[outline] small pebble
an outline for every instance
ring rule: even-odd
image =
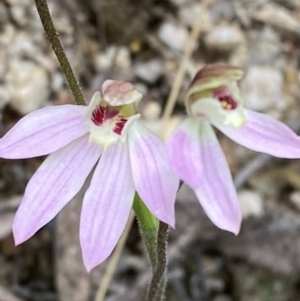
[[[136,64],[135,63],[134,69],[135,75],[146,82],[150,84],[152,84],[156,83],[163,73],[164,65],[162,61],[158,59],[154,59],[147,62],[140,62]]]
[[[241,95],[245,102],[245,106],[250,109],[264,112],[270,109],[277,109],[281,110],[285,108],[285,101],[282,94],[283,77],[280,71],[272,67],[258,66],[251,66],[248,70],[240,85]]]
[[[217,0],[219,1],[214,1],[210,9],[214,23],[217,23],[224,20],[231,21],[235,19],[236,13],[233,5],[233,1],[231,0]]]
[[[291,193],[290,196],[290,200],[297,208],[298,209],[300,210],[300,191],[295,191]]]
[[[263,215],[264,211],[264,206],[262,197],[260,193],[254,191],[248,190],[242,190],[238,193],[238,197],[241,205],[242,213],[244,218],[252,216],[255,217],[260,217]]]
[[[24,27],[28,21],[26,17],[26,13],[25,8],[19,5],[15,5],[10,8],[12,9],[10,9],[13,20],[20,26]]]
[[[60,92],[62,89],[66,80],[63,74],[59,72],[57,72],[52,75],[51,88],[52,90],[56,92]]]
[[[159,103],[155,101],[148,101],[145,105],[143,109],[142,116],[143,114],[144,119],[149,121],[153,120],[157,120],[159,117],[161,113],[161,107]]]
[[[7,85],[10,96],[10,103],[14,109],[18,112],[23,115],[27,114],[37,109],[42,107],[47,100],[49,95],[49,79],[48,75],[44,69],[36,64],[29,61],[20,60],[16,60],[11,61],[9,71],[6,78]]]
[[[139,82],[135,82],[134,85],[135,89],[138,91],[144,96],[148,93],[149,90],[147,85],[143,83]]]
[[[282,49],[281,48],[280,36],[272,27],[266,26],[262,30],[258,31],[252,31],[249,36],[249,49],[250,53],[249,62],[250,65],[269,65],[273,66],[278,57],[280,57]]]
[[[178,50],[183,51],[186,44],[188,40],[189,34],[187,29],[186,28],[173,23],[168,22],[164,22],[161,26],[158,32],[158,35],[161,40],[170,47],[175,49]]]
[[[116,55],[115,62],[117,67],[125,69],[125,68],[129,68],[131,65],[130,51],[129,50],[127,47],[119,47],[121,48],[117,49],[117,53]]]
[[[278,30],[295,34],[299,36],[300,34],[300,21],[290,13],[290,11],[283,7],[274,3],[268,3],[262,6],[259,6],[255,9],[251,10],[251,15],[254,20],[260,21],[272,26]]]
[[[33,58],[37,55],[38,51],[38,49],[34,43],[33,43],[29,33],[22,31],[18,31],[15,35],[11,42],[8,46],[8,52],[13,56],[22,57],[24,56]]]
[[[102,72],[109,69],[112,65],[112,63],[117,51],[116,47],[110,47],[104,52],[102,52],[95,56],[94,61],[95,66],[98,72]]]
[[[94,62],[97,70],[99,72],[110,69],[115,62],[116,66],[123,69],[128,68],[131,66],[131,62],[130,53],[129,49],[126,47],[121,47],[111,46],[104,52],[102,52],[95,56]]]
[[[12,226],[15,215],[15,213],[13,212],[2,212],[4,213],[0,213],[0,240],[1,240],[11,234],[12,230]]]
[[[180,19],[183,24],[190,27],[194,24],[196,19],[200,17],[200,13],[203,19],[204,18],[208,21],[203,24],[204,28],[202,29],[207,31],[207,30],[211,28],[210,14],[209,13],[199,2],[195,2],[184,6],[180,9],[179,14]]]
[[[243,32],[236,26],[226,25],[221,25],[213,28],[206,36],[204,41],[207,48],[211,50],[224,51],[229,51],[233,50],[243,43],[245,43],[245,40]]]

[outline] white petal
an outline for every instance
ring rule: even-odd
[[[171,166],[178,176],[191,187],[193,188],[197,186],[201,183],[202,177],[202,155],[200,145],[200,120],[193,118],[187,118],[179,127],[176,131],[167,142],[167,147],[168,155]]]
[[[214,224],[220,228],[237,234],[240,228],[242,216],[240,207],[235,188],[234,187],[228,164],[214,132],[211,126],[205,121],[201,121],[201,127],[200,134],[201,140],[202,166],[203,174],[201,183],[195,189],[196,194],[204,210]]]
[[[235,129],[231,127],[218,127],[223,133],[236,142],[252,150],[260,152],[267,153],[276,157],[287,158],[300,158],[300,137],[295,134],[289,127],[267,115],[247,110],[247,123],[239,129]]]
[[[105,149],[96,169],[89,188],[84,197],[83,205],[80,224],[80,238],[84,263],[88,271],[102,262],[110,255],[118,241],[124,229],[132,206],[135,191],[132,178],[128,150],[128,146],[120,141],[109,146]]]
[[[174,227],[175,222],[174,207],[175,199],[179,184],[179,180],[172,170],[169,164],[164,143],[156,136],[142,126],[140,122],[136,122],[129,132],[129,136],[128,138],[133,178],[137,192],[148,208],[157,218]]]
[[[82,136],[88,132],[88,128],[83,121],[83,117],[87,109],[85,106],[69,105],[61,105],[59,106],[47,107],[33,112],[23,117],[0,141],[0,157],[10,159],[23,158],[27,158],[45,155],[55,151],[68,144],[72,141]]]
[[[77,193],[81,188],[88,175],[99,158],[102,150],[96,145],[88,143],[88,136],[79,138],[63,148],[49,155],[33,176],[27,185],[24,197],[18,210],[14,221],[13,230],[16,244],[19,244],[31,237],[38,230],[56,216],[56,215]]]

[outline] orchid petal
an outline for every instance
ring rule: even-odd
[[[226,159],[213,130],[209,123],[203,120],[201,120],[200,132],[202,160],[202,180],[195,190],[195,192],[204,210],[213,223],[220,228],[237,234],[239,231],[242,217],[238,199],[232,180],[230,172]]]
[[[33,176],[27,185],[24,197],[16,214],[13,226],[13,231],[16,244],[20,244],[29,238],[43,226],[56,216],[56,215],[77,193],[83,185],[85,180],[101,154],[101,150],[98,145],[88,143],[88,135],[79,138],[63,148],[51,154],[42,164]]]
[[[80,227],[80,238],[83,256],[83,260],[87,270],[89,271],[102,262],[110,255],[118,241],[124,229],[132,207],[135,190],[132,180],[128,150],[127,144],[119,141],[116,143],[112,144],[105,149],[96,169],[89,188],[86,193],[84,198],[81,216]]]
[[[200,120],[192,118],[187,118],[179,127],[173,135],[167,142],[167,151],[169,159],[171,166],[176,173],[185,182],[191,187],[193,188],[199,185],[202,179],[202,156],[200,146]]]
[[[142,94],[134,88],[134,86],[130,83],[122,81],[112,80],[107,80],[103,83],[102,88],[102,92],[104,100],[111,106],[117,106],[139,102],[142,97]]]
[[[247,116],[247,122],[244,126],[237,130],[231,127],[218,127],[223,133],[236,142],[252,150],[265,153],[282,158],[300,158],[300,137],[295,134],[290,128],[281,122],[276,120],[269,116],[261,113],[254,112],[250,110],[246,110]]]
[[[192,94],[211,89],[223,86],[227,86],[234,82],[236,82],[241,79],[244,73],[242,69],[225,64],[209,64],[204,67],[197,72],[193,79],[191,83],[188,91],[187,98],[191,96]]]
[[[142,126],[140,122],[136,122],[130,130],[128,139],[133,179],[136,190],[150,211],[160,220],[174,227],[175,221],[174,207],[175,199],[179,184],[179,180],[175,175],[169,166],[164,143],[156,136]]]
[[[28,158],[45,155],[55,151],[70,143],[72,141],[82,136],[88,132],[88,128],[83,122],[83,117],[86,111],[87,107],[83,106],[69,105],[62,105],[58,106],[48,107],[33,112],[23,117],[0,141],[0,157],[9,159],[24,158]]]

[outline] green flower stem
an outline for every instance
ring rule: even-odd
[[[157,219],[148,209],[137,193],[136,194],[134,200],[133,208],[135,212],[138,219],[140,231],[151,263],[153,271],[155,271],[157,266],[157,241],[158,227],[159,223]]]
[[[167,259],[166,253],[167,251],[167,242],[169,226],[162,222],[158,222],[157,218],[153,216],[137,193],[136,193],[134,201],[133,208],[137,216],[139,223],[141,233],[149,256],[153,270],[153,274],[148,293],[146,301],[160,301],[164,300],[166,281]]]
[[[148,293],[146,301],[160,301],[164,300],[166,283],[167,259],[167,240],[168,236],[169,226],[163,222],[159,222],[159,227],[157,239],[157,266],[153,274]]]
[[[48,39],[55,53],[65,76],[72,92],[74,98],[77,105],[86,105],[78,83],[72,69],[66,56],[63,48],[58,37],[57,33],[52,20],[46,0],[34,0],[42,23]]]

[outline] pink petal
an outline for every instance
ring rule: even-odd
[[[56,216],[56,215],[77,193],[83,185],[85,180],[101,154],[101,150],[99,146],[88,142],[88,135],[79,138],[63,148],[49,155],[33,176],[27,185],[24,197],[16,214],[13,226],[14,237],[16,244],[20,244],[32,236],[43,226]]]
[[[83,256],[83,260],[87,270],[89,271],[102,262],[110,255],[118,241],[124,229],[132,207],[135,190],[132,180],[127,144],[120,141],[109,146],[105,149],[96,169],[89,188],[85,194],[81,216],[80,229],[80,237]]]
[[[195,190],[197,196],[203,208],[208,216],[215,225],[220,228],[237,234],[239,231],[242,217],[239,203],[227,162],[219,143],[212,128],[208,122],[203,120],[201,123],[201,127],[200,132],[202,160],[201,159],[202,171],[202,177],[201,182]]]
[[[289,127],[267,115],[248,110],[247,111],[247,123],[239,129],[235,129],[231,127],[218,127],[223,133],[236,142],[252,150],[269,154],[276,157],[287,158],[300,158],[300,137],[295,134]]]
[[[102,91],[104,100],[111,106],[116,106],[134,103],[135,102],[139,102],[142,97],[142,94],[136,90],[132,84],[124,81],[112,80],[107,80],[103,83],[102,87]]]
[[[200,121],[197,119],[187,118],[180,126],[170,139],[167,142],[167,151],[169,159],[171,166],[176,173],[185,182],[191,187],[193,188],[197,186],[201,183],[202,177],[202,156],[200,146]]]
[[[88,128],[82,121],[84,114],[86,113],[87,107],[83,106],[69,105],[62,105],[58,106],[48,107],[33,112],[23,117],[0,141],[0,157],[10,159],[35,157],[48,154],[57,150],[74,140],[82,136],[88,132]]]
[[[129,147],[133,179],[136,190],[148,208],[157,218],[173,227],[175,223],[174,208],[175,199],[179,184],[179,179],[175,175],[169,166],[164,143],[156,136],[151,133],[138,122],[136,122],[129,131]]]

